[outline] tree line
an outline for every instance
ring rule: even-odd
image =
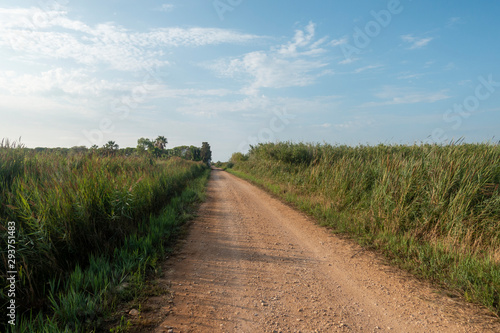
[[[201,148],[191,145],[189,146],[185,145],[167,149],[168,139],[163,136],[158,136],[156,139],[142,138],[137,139],[137,147],[120,148],[118,144],[114,141],[109,141],[101,147],[94,145],[89,148],[85,146],[76,146],[69,148],[46,148],[38,147],[33,149],[38,152],[49,151],[55,151],[65,155],[87,153],[91,153],[105,155],[130,156],[140,156],[147,155],[158,158],[167,158],[176,156],[185,159],[195,161],[202,161],[205,163],[210,163],[212,158],[211,146],[206,142],[202,142]]]

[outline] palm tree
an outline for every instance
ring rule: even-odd
[[[114,142],[116,141],[109,141],[102,147],[105,149],[110,151],[117,150],[118,150],[119,146],[119,145]]]
[[[158,136],[155,141],[154,147],[158,148],[162,150],[165,149],[166,144],[168,143],[167,138],[166,138],[163,136]]]

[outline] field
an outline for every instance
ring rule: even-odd
[[[145,272],[155,268],[156,262],[164,252],[171,234],[186,217],[188,205],[199,199],[209,172],[204,163],[188,161],[177,157],[159,159],[148,156],[107,156],[95,153],[65,154],[55,151],[36,152],[30,149],[2,147],[0,151],[0,220],[2,256],[0,263],[2,272],[9,271],[7,251],[9,231],[15,240],[15,256],[17,275],[16,295],[17,317],[16,331],[58,332],[87,330],[97,325],[97,318],[118,299],[132,297],[133,286],[142,283]],[[2,309],[6,309],[10,298],[5,287],[0,294]],[[8,286],[3,274],[0,279],[3,286]],[[10,221],[15,223],[15,228],[8,229]]]
[[[229,165],[234,165],[230,172],[259,184],[317,219],[320,223],[357,240],[362,245],[382,252],[398,265],[421,277],[431,280],[453,292],[457,292],[470,301],[482,304],[496,314],[500,314],[500,146],[491,144],[423,145],[406,146],[398,145],[359,146],[355,147],[292,143],[262,144],[252,147],[248,154],[234,153]]]

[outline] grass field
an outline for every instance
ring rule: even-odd
[[[25,148],[0,148],[0,219],[2,258],[0,265],[3,272],[8,271],[7,264],[8,221],[15,221],[15,256],[18,279],[16,286],[17,326],[15,331],[59,332],[88,330],[95,326],[99,315],[120,296],[114,288],[118,285],[139,283],[147,270],[154,267],[174,229],[183,221],[187,205],[200,199],[209,171],[203,163],[174,158],[166,160],[146,157],[103,156],[92,153],[69,155],[49,151],[40,153]],[[2,306],[5,312],[9,298],[4,287],[0,295]],[[2,274],[0,283],[4,286],[9,285]]]
[[[320,223],[331,227],[337,232],[348,234],[365,246],[383,251],[394,262],[417,275],[431,280],[449,289],[464,295],[467,300],[483,304],[498,315],[500,311],[499,299],[500,285],[500,146],[491,144],[462,144],[445,146],[431,145],[389,145],[351,147],[282,142],[274,144],[261,144],[252,148],[247,155],[235,153],[230,161],[235,165],[230,172],[259,184],[316,218]]]

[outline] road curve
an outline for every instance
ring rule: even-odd
[[[326,229],[316,225],[312,219],[282,203],[264,191],[226,172],[214,169],[207,190],[207,200],[202,205],[179,252],[164,264],[164,273],[158,284],[169,288],[171,295],[153,297],[145,303],[142,317],[154,324],[150,332],[399,332],[500,332],[499,322],[487,316],[485,311],[439,292],[401,271],[386,265],[381,257],[333,234]]]

